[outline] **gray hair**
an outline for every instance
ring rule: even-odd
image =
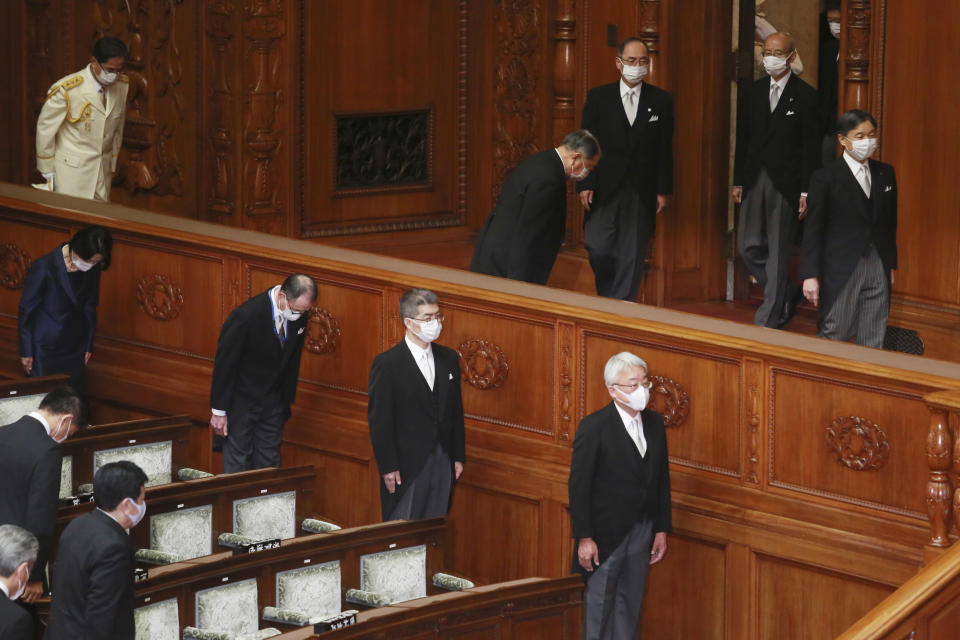
[[[439,304],[439,299],[435,293],[427,289],[414,288],[406,291],[400,298],[399,307],[401,318],[415,318],[419,313],[419,306],[424,305],[435,305]]]
[[[794,52],[796,50],[796,46],[794,38],[790,34],[786,32],[779,31],[769,35],[764,41],[764,46],[766,46],[767,41],[776,36],[784,38],[786,43],[787,49],[790,53]]]
[[[649,372],[646,362],[642,359],[630,352],[625,351],[612,356],[607,362],[604,369],[604,379],[606,386],[610,387],[616,383],[624,369],[631,367],[642,367],[645,371]]]
[[[589,160],[601,154],[600,144],[594,135],[589,131],[585,129],[579,129],[566,135],[561,144],[564,147],[573,152],[577,152],[582,153],[585,159]]]
[[[0,525],[0,577],[7,578],[11,576],[17,568],[25,562],[31,565],[36,561],[39,545],[35,536],[24,528],[10,524]]]

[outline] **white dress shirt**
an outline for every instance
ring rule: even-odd
[[[413,342],[408,335],[405,335],[405,341],[431,390],[434,388],[435,374],[435,364],[431,346],[428,342],[427,349],[423,349]]]
[[[9,599],[9,593],[6,586],[1,581],[0,584],[0,589],[3,593],[3,598],[8,599]]]
[[[632,88],[621,78],[619,83],[621,98],[624,108],[626,114],[629,122],[632,126],[636,118],[642,86],[642,82]]]
[[[860,162],[855,159],[844,149],[843,157],[855,177],[868,198],[870,197],[871,181],[870,169],[868,161]]]
[[[643,432],[643,427],[641,415],[638,411],[636,417],[632,416],[615,401],[615,406],[624,424],[625,429],[637,448],[643,458],[647,449],[647,444]]]
[[[51,427],[48,422],[43,415],[38,412],[34,411],[29,413],[27,415],[36,419],[42,424],[48,435],[50,435],[51,431]]]

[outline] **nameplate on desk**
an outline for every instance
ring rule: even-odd
[[[280,548],[280,541],[279,537],[274,539],[270,539],[247,543],[242,543],[233,548],[234,555],[242,555]]]
[[[134,582],[140,582],[146,580],[148,577],[148,570],[141,568],[134,568]]]
[[[94,502],[94,493],[81,493],[74,496],[68,496],[61,499],[61,502],[67,505],[77,505],[81,503],[90,502]]]
[[[338,629],[357,624],[357,610],[346,610],[337,615],[326,618],[318,622],[314,623],[313,627],[314,633],[319,633]]]

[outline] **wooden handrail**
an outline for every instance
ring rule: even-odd
[[[922,608],[960,578],[960,545],[953,545],[946,553],[921,571],[881,602],[841,635],[836,640],[869,640],[883,638],[913,617],[921,613]]]

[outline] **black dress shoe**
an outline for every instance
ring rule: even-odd
[[[797,307],[803,299],[802,290],[798,285],[792,284],[785,300],[778,328],[784,328],[792,319]]]

